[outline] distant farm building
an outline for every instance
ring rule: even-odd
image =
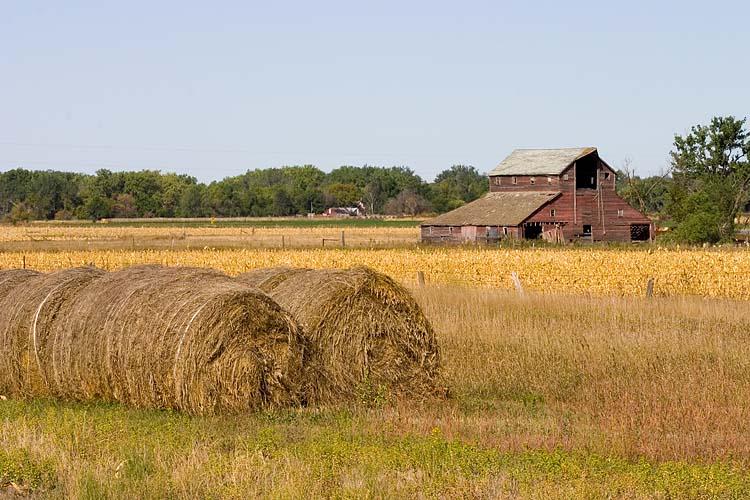
[[[360,202],[356,206],[350,207],[335,207],[327,208],[323,213],[324,216],[341,217],[354,217],[365,216],[366,214],[365,206]]]
[[[503,238],[532,239],[542,238],[548,241],[561,242],[580,240],[589,241],[648,241],[653,237],[652,221],[629,204],[615,192],[615,171],[600,158],[596,148],[577,148],[536,150],[515,150],[489,173],[490,192],[483,197],[447,213],[425,221],[421,226],[421,239],[426,242],[496,242]]]

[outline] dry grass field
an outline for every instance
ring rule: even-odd
[[[398,225],[382,227],[360,227],[308,225],[300,226],[271,226],[215,225],[181,226],[170,224],[132,226],[97,224],[67,226],[59,224],[20,226],[0,226],[0,251],[99,250],[130,250],[159,249],[176,250],[199,249],[209,246],[213,248],[281,248],[340,247],[342,231],[344,235],[344,245],[350,247],[382,247],[416,244],[419,238],[419,229],[413,221],[411,228]]]
[[[505,292],[446,287],[428,287],[414,290],[437,331],[453,396],[448,402],[421,405],[365,396],[354,406],[265,412],[239,417],[191,417],[177,413],[131,410],[115,405],[6,400],[0,402],[0,482],[41,498],[300,498],[664,498],[746,498],[750,492],[750,404],[746,396],[750,390],[750,322],[746,303],[688,298],[630,299],[532,295],[523,299]]]
[[[109,403],[0,399],[0,497],[65,498],[499,498],[738,499],[750,497],[750,278],[750,253],[742,250],[618,248],[508,249],[399,247],[383,249],[277,249],[109,250],[0,253],[0,268],[18,267],[25,257],[26,266],[43,271],[92,262],[108,270],[144,263],[212,266],[234,275],[260,266],[285,265],[331,268],[367,264],[409,285],[436,330],[451,394],[448,401],[416,404],[379,391],[363,392],[355,404],[260,412],[247,415],[199,417],[174,412],[137,410]],[[509,274],[517,270],[528,293],[515,294]],[[654,299],[643,299],[646,278],[656,277]],[[425,271],[427,286],[416,286],[416,271]]]

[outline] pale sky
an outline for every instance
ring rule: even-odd
[[[649,175],[667,166],[673,136],[716,115],[750,116],[750,72],[747,31],[750,1],[591,2],[409,1],[223,2],[81,2],[0,1],[0,171],[17,167],[74,171],[158,169],[192,175],[205,182],[259,168],[311,163],[326,171],[341,165],[409,166],[427,181],[453,164],[469,164],[486,173],[515,148],[598,146],[601,156],[616,168],[629,156],[638,174]]]

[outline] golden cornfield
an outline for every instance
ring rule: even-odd
[[[506,289],[513,289],[512,272],[517,272],[525,290],[534,292],[595,295],[637,296],[644,295],[648,278],[654,278],[654,296],[696,295],[719,298],[750,299],[750,251],[742,249],[611,249],[543,248],[495,249],[479,247],[414,247],[397,248],[345,248],[245,249],[137,250],[107,250],[36,252],[0,252],[0,269],[20,267],[24,261],[27,267],[44,271],[93,263],[99,267],[110,270],[143,263],[213,267],[233,275],[255,268],[280,265],[319,268],[347,268],[360,265],[366,265],[392,276],[407,285],[417,284],[417,272],[423,270],[427,283]]]

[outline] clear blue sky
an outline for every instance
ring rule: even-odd
[[[627,156],[644,176],[666,166],[673,136],[716,115],[750,116],[750,71],[747,34],[750,2],[715,0],[711,2],[528,2],[468,1],[162,2],[0,1],[0,170],[18,167],[92,172],[103,166],[114,170],[152,168],[193,175],[203,182],[239,174],[249,169],[310,163],[327,171],[341,165],[407,165],[428,181],[451,164],[463,163],[487,172],[514,148],[598,146],[602,156],[617,168]]]

